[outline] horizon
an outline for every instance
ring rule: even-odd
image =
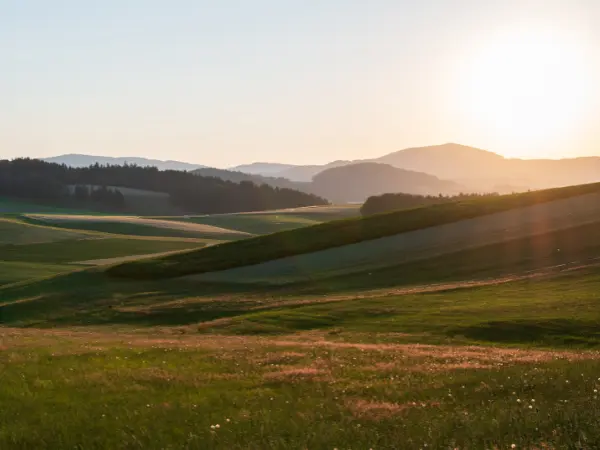
[[[600,155],[585,155],[561,157],[507,157],[499,153],[493,152],[489,150],[452,142],[440,144],[433,144],[420,147],[408,147],[388,153],[368,158],[353,160],[332,160],[321,163],[297,164],[290,162],[276,160],[268,161],[257,161],[243,162],[226,166],[219,167],[206,165],[201,161],[196,161],[173,159],[168,159],[152,158],[139,155],[125,155],[113,156],[97,154],[73,153],[67,153],[41,157],[30,157],[34,159],[48,159],[66,156],[85,156],[95,158],[105,158],[103,157],[125,159],[129,158],[133,159],[142,158],[164,162],[174,162],[197,165],[202,165],[211,168],[226,170],[235,169],[240,166],[248,166],[256,164],[277,164],[299,166],[306,165],[308,166],[313,165],[317,166],[324,165],[337,161],[364,162],[368,162],[368,159],[377,159],[388,155],[389,154],[417,148],[439,147],[449,145],[456,145],[486,152],[490,152],[509,160],[517,159],[526,160],[553,160],[558,161],[566,159],[589,158],[600,158]]]
[[[600,4],[594,1],[516,0],[483,4],[474,0],[411,2],[346,2],[281,4],[273,0],[262,0],[251,5],[232,0],[218,4],[182,0],[171,6],[156,0],[110,0],[100,5],[83,5],[73,0],[62,0],[49,5],[41,0],[0,3],[0,57],[6,70],[0,74],[0,159],[20,157],[44,158],[73,154],[180,161],[220,168],[263,162],[303,165],[322,165],[332,161],[371,159],[404,149],[431,145],[436,142],[456,142],[516,159],[560,159],[600,155],[600,135],[595,126],[600,115],[600,90],[593,81],[600,78]]]

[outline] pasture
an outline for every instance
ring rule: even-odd
[[[257,235],[269,234],[275,232],[295,229],[334,220],[360,216],[359,206],[354,205],[348,206],[321,206],[246,213],[208,215],[195,216],[161,217],[156,218],[210,225],[239,231]]]
[[[596,448],[600,441],[599,359],[598,300],[600,273],[596,266],[552,277],[437,292],[395,294],[380,292],[367,297],[330,298],[288,290],[235,291],[226,287],[158,281],[138,284],[112,281],[96,270],[0,290],[3,295],[0,364],[3,373],[0,447],[5,448],[196,448],[201,449],[374,448],[437,448]],[[27,298],[33,292],[43,293],[41,298]]]
[[[132,278],[173,277],[231,269],[271,262],[278,264],[275,260],[309,254],[339,247],[343,253],[334,257],[334,263],[349,266],[361,264],[364,258],[376,259],[389,257],[389,251],[404,252],[403,244],[413,240],[403,238],[411,232],[428,233],[427,228],[432,230],[431,238],[438,235],[439,227],[457,224],[459,230],[450,232],[450,238],[461,237],[463,245],[470,245],[472,234],[480,230],[485,238],[480,238],[480,245],[531,233],[548,230],[554,227],[568,227],[600,219],[600,184],[587,185],[487,198],[480,198],[453,203],[441,204],[355,219],[340,220],[224,244],[195,252],[121,264],[111,269],[112,275]],[[379,244],[380,251],[367,251],[366,256],[362,250],[366,247]],[[399,244],[380,239],[398,236]],[[498,226],[488,233],[486,227],[497,222]],[[507,233],[504,229],[514,229],[513,233]]]
[[[449,209],[403,211],[377,219],[346,220],[213,246],[221,240],[136,236],[58,227],[72,224],[71,217],[37,225],[6,219],[12,237],[33,227],[47,237],[22,239],[22,245],[0,245],[0,449],[110,448],[269,449],[599,449],[600,445],[600,239],[597,195],[587,187],[562,192],[506,199],[503,204],[465,204]],[[145,276],[135,279],[114,276],[116,261],[172,251],[183,253],[157,259],[161,265],[208,253],[201,272],[182,277]],[[200,223],[235,231],[234,220],[259,230],[282,212],[265,213],[262,225],[234,214],[227,223]],[[274,244],[284,245],[282,252],[312,249],[296,255],[286,267],[272,260]],[[261,243],[264,261],[251,266],[257,247]],[[143,220],[173,222],[181,219],[163,217]],[[296,211],[284,215],[296,222]]]

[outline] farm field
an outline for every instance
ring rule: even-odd
[[[296,258],[328,261],[328,257],[318,253],[313,259],[309,254],[332,249],[337,254],[330,259],[336,268],[339,264],[348,266],[369,265],[364,259],[381,260],[400,254],[404,259],[405,244],[412,245],[413,237],[409,232],[428,236],[424,239],[414,239],[426,244],[437,237],[447,249],[439,249],[434,245],[432,250],[439,253],[453,251],[469,246],[481,245],[552,229],[573,226],[600,219],[600,184],[587,185],[478,199],[405,210],[364,218],[335,221],[243,240],[184,254],[122,264],[111,269],[112,275],[133,278],[172,277],[225,270],[266,263],[271,271],[284,258],[294,257],[289,264],[303,269],[304,264],[297,264]],[[471,243],[474,234],[477,242]],[[374,246],[380,246],[375,250],[370,250]]]
[[[259,265],[178,277],[114,277],[112,264],[138,255],[183,250],[216,243],[210,240],[119,235],[40,226],[48,232],[84,233],[88,237],[0,247],[0,264],[12,278],[0,286],[0,449],[100,448],[281,449],[513,449],[594,449],[600,447],[600,224],[595,193],[588,192],[468,218],[469,227],[456,221],[352,244],[353,252],[325,257],[279,272],[273,267],[269,276]],[[220,245],[240,249],[248,242],[340,226],[344,221]],[[379,240],[386,242],[377,249],[379,260],[370,255],[368,246]],[[347,264],[357,252],[365,257],[356,264]],[[392,213],[404,229],[403,213]],[[426,250],[429,241],[441,251]],[[343,245],[319,253],[342,251]],[[91,260],[106,266],[86,267]],[[202,254],[207,248],[185,254]]]
[[[351,205],[349,206],[324,206],[288,209],[289,210],[265,211],[261,212],[196,216],[174,217],[156,217],[160,219],[166,219],[210,225],[259,235],[300,228],[325,222],[360,216],[359,206]]]
[[[225,239],[239,238],[249,235],[242,232],[209,225],[147,218],[132,216],[118,216],[60,215],[56,214],[48,215],[28,215],[23,216],[31,223],[49,225],[56,227],[80,230],[100,231],[106,233],[142,236],[156,236]]]

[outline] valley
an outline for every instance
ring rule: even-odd
[[[594,448],[598,434],[600,348],[597,301],[600,287],[600,186],[586,185],[506,196],[487,197],[407,209],[360,219],[357,206],[326,206],[219,215],[175,216],[118,216],[59,210],[55,213],[24,204],[0,215],[0,364],[1,374],[0,448],[166,448],[395,448],[396,442],[406,442],[406,448],[511,448],[577,448]]]

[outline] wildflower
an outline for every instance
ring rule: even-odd
[[[221,425],[217,424],[216,423],[215,428],[219,429],[217,428],[220,428],[220,426]]]
[[[599,391],[596,389],[594,389],[594,393],[597,393]]]
[[[215,429],[215,425],[211,425],[210,427],[213,431]]]
[[[517,399],[517,403],[520,403],[522,401],[519,399]]]
[[[531,399],[531,402],[534,403],[535,403],[535,399]]]
[[[226,422],[228,422],[229,424],[230,420],[229,417],[228,419],[227,417]]]
[[[511,446],[511,449],[515,449],[516,447],[515,443],[514,445],[513,443]]]
[[[529,409],[532,409],[534,407],[531,405],[529,405]]]

